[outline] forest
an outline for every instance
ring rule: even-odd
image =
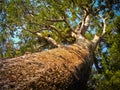
[[[120,0],[0,0],[0,90],[108,90],[120,90]]]

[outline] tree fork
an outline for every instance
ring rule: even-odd
[[[83,47],[85,46],[75,44],[67,47],[63,47],[50,50],[36,53],[30,54],[26,54],[22,56],[16,58],[4,60],[0,60],[0,90],[32,90],[30,89],[35,90],[84,90],[85,88],[86,83],[90,74],[91,67],[93,62],[93,52],[88,48]]]

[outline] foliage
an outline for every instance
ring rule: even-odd
[[[113,36],[108,35],[108,45],[110,45],[110,49],[109,47],[108,51],[110,55],[107,56],[109,57],[104,56],[104,58],[106,57],[109,61],[109,66],[105,65],[103,66],[106,67],[107,67],[104,72],[103,74],[103,78],[104,76],[102,83],[101,81],[101,85],[100,89],[103,90],[104,90],[105,87],[109,89],[110,90],[114,90],[112,89],[117,90],[119,90],[120,88],[119,83],[120,85],[120,45],[119,41],[120,43],[120,37],[119,39],[120,35],[120,30],[119,32],[120,28],[120,22],[119,24],[120,20],[120,17],[116,18],[116,19],[114,23],[114,28],[111,29],[113,29],[111,33],[112,35]]]
[[[48,42],[43,38],[41,37],[40,39],[36,34],[36,32],[38,32],[42,34],[42,36],[46,37],[49,36],[56,40],[59,43],[68,45],[74,43],[75,43],[75,38],[70,36],[70,34],[78,24],[82,22],[82,20],[84,17],[84,10],[86,7],[90,7],[92,8],[91,11],[91,23],[89,29],[87,34],[86,32],[86,39],[87,37],[90,41],[93,37],[93,35],[98,32],[98,33],[101,32],[101,23],[99,23],[100,19],[98,16],[98,13],[107,14],[111,19],[114,15],[113,11],[109,11],[111,10],[113,6],[117,1],[112,4],[112,1],[106,1],[107,5],[103,5],[104,1],[101,2],[97,1],[95,2],[91,0],[85,0],[87,1],[81,0],[66,0],[68,1],[63,0],[59,1],[55,0],[24,0],[26,1],[20,0],[6,0],[3,5],[3,9],[1,13],[2,14],[3,14],[5,20],[1,23],[1,27],[4,28],[6,28],[6,30],[4,29],[0,32],[5,32],[9,35],[4,35],[5,39],[9,38],[7,37],[13,38],[17,38],[16,43],[17,44],[12,44],[12,50],[15,51],[16,54],[12,56],[12,57],[24,54],[26,51],[33,52],[40,51],[46,49],[54,48],[54,45],[53,45]],[[5,47],[4,53],[8,54],[7,53],[7,47]],[[94,6],[95,7],[92,7],[91,6],[93,2]],[[97,13],[97,7],[98,9],[99,7],[98,11]],[[101,11],[99,11],[100,8]],[[96,12],[93,11],[96,10]],[[90,34],[93,33],[95,33],[94,34]],[[19,54],[16,53],[20,52],[19,53]],[[11,57],[9,54],[8,57],[10,56]],[[58,21],[61,20],[60,22]],[[94,30],[96,31],[91,31]],[[13,47],[16,46],[15,48]],[[7,56],[2,56],[5,57]],[[96,13],[96,17],[95,15]]]
[[[105,89],[114,90],[119,90],[120,88],[120,42],[119,44],[120,40],[120,30],[119,32],[120,28],[120,17],[116,17],[116,20],[115,18],[114,23],[109,26],[110,31],[109,31],[104,39],[105,39],[104,44],[106,45],[105,49],[106,47],[108,48],[104,51],[100,53],[99,51],[99,57],[101,57],[102,61],[100,60],[101,63],[103,68],[103,72],[100,74],[96,74],[96,72],[93,73],[93,75],[90,85],[91,83],[93,84],[89,86],[96,88],[98,90],[107,90]]]

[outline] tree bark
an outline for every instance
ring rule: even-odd
[[[82,44],[80,45],[75,44],[73,45],[60,47],[55,49],[43,51],[44,52],[39,52],[31,54],[29,53],[19,57],[5,60],[0,60],[0,90],[85,90],[86,84],[86,83],[88,80],[90,73],[91,67],[93,63],[93,50],[92,52],[91,48],[87,48],[83,45]]]

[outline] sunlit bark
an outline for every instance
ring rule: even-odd
[[[67,47],[63,47],[50,50],[32,54],[26,54],[23,56],[11,59],[5,60],[0,60],[0,90],[43,90],[77,90],[84,89],[86,85],[86,83],[89,77],[91,68],[93,61],[93,57],[92,53],[93,53],[90,49],[90,48],[80,45],[77,45],[75,44]]]

